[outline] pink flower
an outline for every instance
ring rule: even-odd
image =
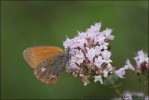
[[[87,86],[89,84],[86,82],[84,82],[84,86]]]
[[[138,68],[140,68],[142,63],[146,62],[147,63],[148,63],[148,59],[147,54],[145,54],[141,49],[139,52],[138,50],[137,56],[134,58],[136,62]]]
[[[136,57],[134,57],[134,58],[136,62],[136,66],[135,69],[131,63],[130,62],[128,58],[126,62],[126,65],[123,67],[131,69],[132,71],[136,71],[139,72],[136,70],[139,70],[143,72],[148,72],[149,70],[149,62],[148,64],[149,58],[147,57],[147,53],[146,55],[141,49],[139,52],[138,50]]]
[[[108,62],[106,63],[112,62],[111,58],[110,60],[111,52],[107,51],[109,50],[103,50],[105,51],[101,52],[103,58],[105,62]]]
[[[99,75],[97,76],[95,76],[94,82],[100,81],[101,84],[103,84],[103,81],[101,76]]]
[[[84,75],[83,74],[79,74],[79,77],[84,78]]]
[[[133,71],[135,70],[135,69],[130,62],[128,58],[126,62],[125,69],[127,67]]]
[[[72,69],[77,69],[79,67],[73,62],[68,65],[70,65]]]
[[[76,36],[72,39],[69,39],[68,36],[65,42],[64,40],[63,46],[64,44],[65,48],[70,48],[70,53],[69,51],[70,57],[68,67],[66,67],[66,71],[68,72],[72,72],[75,77],[77,77],[79,76],[84,83],[84,87],[85,86],[90,83],[90,79],[94,77],[95,77],[94,83],[95,82],[100,81],[101,85],[103,83],[102,81],[102,77],[108,77],[108,73],[113,70],[113,68],[110,63],[113,61],[110,59],[111,55],[111,52],[107,50],[108,48],[109,43],[108,42],[113,39],[112,35],[111,34],[112,30],[110,29],[106,29],[105,31],[101,32],[100,33],[101,23],[95,23],[97,24],[93,25],[84,32],[78,32],[78,35]]]
[[[104,42],[105,38],[103,35],[99,34],[94,38],[94,44],[99,43],[99,44],[103,44],[105,41]]]
[[[102,34],[107,38],[105,39],[112,40],[115,38],[113,37],[115,36],[111,35],[112,31],[112,29],[108,28],[102,32]]]
[[[103,60],[101,56],[98,56],[98,58],[95,58],[94,66],[95,64],[97,68],[101,69],[101,65],[103,64]]]
[[[66,42],[65,40],[63,44],[65,48],[70,47],[68,46],[72,45],[72,40],[70,40],[67,36]]]
[[[84,45],[88,46],[87,35],[86,34],[82,32],[78,32],[79,35],[80,36],[75,38],[77,39],[73,40],[77,43],[78,47],[81,47],[79,48],[84,49]]]
[[[108,77],[108,73],[112,70],[113,70],[113,68],[110,63],[109,63],[103,71],[103,75],[104,77]]]
[[[128,91],[127,91],[123,93],[123,95],[125,98],[123,99],[128,100],[132,100],[132,93]]]
[[[71,57],[71,62],[76,63],[79,65],[84,61],[84,56],[81,50],[76,51],[76,54],[75,55]]]
[[[100,31],[101,25],[101,23],[96,23],[95,25],[91,25],[91,27],[86,30],[88,31],[92,31],[90,32],[94,31],[96,32]]]
[[[126,68],[119,68],[121,69],[117,70],[114,72],[118,77],[123,78],[125,78],[123,76],[125,73]]]
[[[88,58],[91,63],[93,63],[93,58],[94,58],[96,53],[94,48],[88,49],[90,48],[86,47],[87,51],[86,57]]]
[[[95,49],[96,56],[97,54],[98,56],[101,52],[101,50],[100,46],[96,46]]]

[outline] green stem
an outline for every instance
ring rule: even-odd
[[[147,81],[145,79],[144,84],[144,99],[146,96],[146,87]]]
[[[147,88],[148,84],[147,86],[148,82],[148,72],[145,76],[144,81],[144,99],[147,95],[147,91],[148,92],[147,90],[148,86]]]
[[[124,100],[124,98],[122,94],[121,93],[118,88],[115,88],[115,92],[123,99],[121,100]],[[116,87],[114,83],[107,77],[104,78],[112,85],[110,86]]]

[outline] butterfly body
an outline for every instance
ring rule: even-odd
[[[27,61],[30,66],[34,68],[34,73],[37,78],[38,79],[42,82],[46,83],[47,84],[52,84],[56,83],[59,77],[65,68],[68,63],[69,59],[69,49],[66,49],[64,52],[61,48],[57,47],[48,46],[44,47],[46,46],[41,47],[41,46],[39,47],[34,47],[26,49],[23,54],[24,54],[24,57],[26,61]]]

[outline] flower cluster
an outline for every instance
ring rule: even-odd
[[[94,79],[94,82],[100,81],[101,85],[103,82],[102,77],[108,77],[109,72],[112,72],[114,68],[113,68],[111,64],[112,60],[110,59],[111,55],[111,52],[109,51],[111,47],[110,45],[109,47],[109,41],[114,39],[114,37],[115,36],[111,35],[112,31],[112,29],[108,28],[106,30],[102,31],[100,31],[101,25],[101,23],[95,23],[97,24],[93,25],[84,32],[78,32],[78,35],[72,39],[67,38],[64,42],[63,44],[65,48],[70,48],[70,55],[69,66],[66,67],[66,72],[71,73],[76,77],[80,77],[85,86],[90,83],[91,79]]]
[[[146,54],[141,50],[137,52],[136,57],[134,57],[134,58],[136,62],[136,66],[134,67],[130,62],[128,58],[126,61],[126,65],[123,67],[125,67],[132,70],[133,72],[134,70],[137,74],[141,73],[140,74],[142,73],[149,72],[149,58],[147,56],[147,54]]]
[[[128,69],[132,70],[132,71],[136,72],[136,74],[140,75],[141,74],[148,73],[149,71],[149,57],[148,59],[147,54],[144,53],[143,50],[141,50],[137,52],[136,57],[134,57],[134,58],[136,62],[136,66],[135,67],[131,64],[129,59],[127,59],[125,63],[127,64],[123,66],[125,67],[120,68],[120,69],[115,71],[115,73],[118,77],[123,78],[124,78],[123,75],[125,74],[125,70]]]

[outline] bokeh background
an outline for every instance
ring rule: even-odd
[[[66,38],[66,35],[72,39],[77,33],[77,31],[84,31],[92,25],[97,22],[102,22],[102,30],[108,27],[114,29],[113,33],[112,33],[115,37],[114,41],[111,42],[112,48],[112,56],[111,58],[113,61],[112,65],[118,68],[124,66],[124,62],[128,57],[135,65],[133,58],[138,50],[142,49],[148,53],[148,1],[139,1],[1,1],[1,99],[83,99],[95,97],[95,98],[110,97],[108,98],[115,96],[114,90],[110,88],[100,85],[100,83],[91,83],[85,88],[79,78],[76,78],[69,74],[63,73],[59,80],[57,84],[51,85],[47,85],[43,83],[36,79],[33,73],[33,69],[27,64],[23,58],[22,54],[23,50],[29,47],[41,45],[52,45],[57,46],[63,48],[63,42]],[[124,79],[118,80],[123,82],[123,86],[119,89],[122,91],[128,90],[132,92],[138,92],[143,91],[142,84],[138,82],[138,78],[131,71],[127,71]]]

